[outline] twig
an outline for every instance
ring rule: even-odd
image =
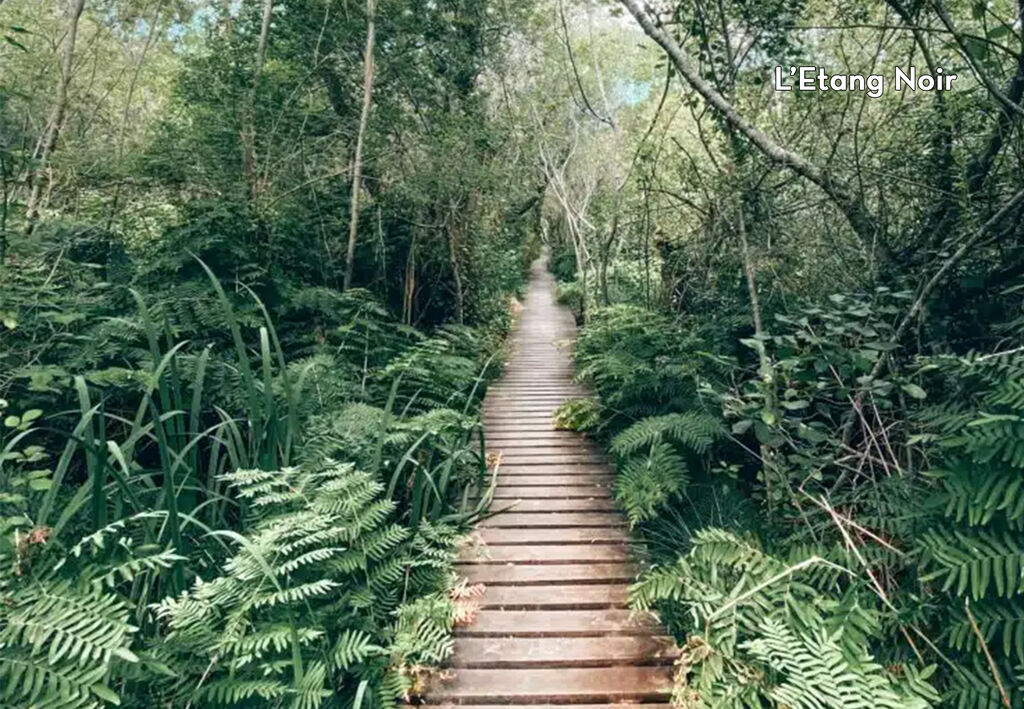
[[[971,627],[977,638],[983,651],[1002,699],[1003,705],[1008,709],[1010,709],[1011,705],[1010,700],[1004,688],[998,668],[972,613],[969,606],[969,600],[965,598],[964,605],[965,611]]]

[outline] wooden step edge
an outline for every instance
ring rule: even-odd
[[[594,559],[583,556],[577,557],[567,555],[563,558],[543,559],[518,559],[511,561],[507,560],[473,559],[460,558],[457,563],[468,566],[506,566],[510,565],[519,566],[543,566],[576,565],[602,563],[629,563],[634,560],[627,555],[620,559]]]
[[[633,584],[637,579],[636,574],[621,574],[617,575],[611,575],[594,578],[580,577],[576,578],[540,579],[542,580],[530,579],[504,580],[496,581],[492,580],[478,581],[488,588],[495,587],[524,587],[557,586],[569,584],[585,586],[590,585]]]
[[[484,610],[513,611],[562,611],[585,610],[629,610],[628,602],[604,601],[595,600],[591,601],[559,602],[520,602],[516,603],[504,602],[496,602],[488,603],[485,596],[479,603],[479,609]]]
[[[505,521],[497,524],[489,523],[482,527],[484,529],[529,529],[533,530],[548,529],[619,529],[628,530],[628,526],[624,524],[565,523],[558,524],[545,521],[544,523],[510,522]],[[539,514],[537,513],[522,513],[525,514]],[[562,514],[574,514],[572,513],[559,513]]]
[[[671,657],[642,657],[615,660],[613,665],[606,659],[599,658],[555,660],[548,659],[535,661],[525,660],[474,660],[455,657],[449,666],[455,669],[514,669],[551,668],[601,668],[614,666],[647,667],[654,667],[671,665],[675,660]]]
[[[471,626],[466,628],[457,628],[452,635],[457,638],[513,638],[518,639],[545,638],[549,639],[560,638],[594,638],[617,637],[650,637],[658,630],[653,627],[647,627],[595,630],[517,630],[513,631],[501,630],[474,630]]]
[[[508,705],[557,706],[567,706],[604,705],[610,709],[618,709],[622,707],[630,709],[645,709],[649,706],[654,707],[668,707],[666,700],[670,697],[671,689],[667,687],[664,691],[652,690],[631,691],[623,693],[596,692],[583,694],[555,694],[543,695],[503,693],[463,695],[446,695],[443,691],[429,694],[428,705],[456,705],[462,707],[485,705],[506,705],[502,709],[509,709]],[[601,667],[613,668],[617,665],[606,665]]]
[[[500,546],[510,547],[527,546],[561,546],[569,544],[576,544],[592,546],[628,546],[635,543],[633,540],[627,538],[623,539],[599,538],[593,540],[579,541],[551,540],[540,539],[536,540],[517,541],[483,542],[487,548],[492,548]]]

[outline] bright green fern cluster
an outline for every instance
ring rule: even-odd
[[[939,699],[927,681],[935,667],[917,671],[912,665],[884,668],[872,660],[870,639],[878,630],[879,616],[876,610],[859,602],[852,576],[841,566],[814,554],[789,563],[764,552],[758,544],[720,529],[707,528],[696,533],[690,552],[673,564],[652,568],[631,590],[631,605],[642,610],[655,608],[682,620],[679,630],[683,636],[673,696],[677,706],[697,708],[798,707],[802,709],[852,709],[880,707],[922,709]]]
[[[720,421],[712,416],[698,412],[686,412],[645,418],[622,431],[611,441],[611,451],[619,457],[618,476],[616,483],[616,495],[634,525],[655,518],[662,507],[682,492],[689,481],[688,464],[681,451],[687,451],[696,457],[706,453],[714,441],[724,435]]]
[[[253,517],[247,534],[218,533],[236,549],[219,576],[209,581],[198,580],[186,594],[160,602],[155,610],[168,631],[162,651],[179,678],[165,688],[169,701],[204,706],[275,706],[307,709],[351,704],[364,679],[379,690],[373,701],[384,707],[403,697],[412,686],[405,672],[408,663],[443,659],[451,649],[446,633],[429,632],[419,644],[409,642],[403,614],[392,615],[404,600],[425,590],[414,586],[416,566],[432,562],[421,550],[429,542],[411,539],[409,528],[393,523],[394,503],[382,498],[383,484],[348,465],[331,465],[319,470],[241,471],[225,476]],[[394,638],[404,638],[400,653],[390,646]]]

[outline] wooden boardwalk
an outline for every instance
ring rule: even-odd
[[[472,705],[481,708],[496,705],[588,705],[592,709],[625,703],[666,704],[670,690],[674,643],[649,621],[632,617],[626,606],[627,588],[636,573],[628,557],[628,530],[623,517],[615,509],[610,491],[613,471],[604,453],[577,433],[553,430],[552,413],[565,399],[585,393],[571,381],[572,364],[562,345],[576,336],[572,313],[555,303],[555,283],[542,260],[533,265],[530,291],[518,326],[512,337],[512,354],[503,377],[489,391],[484,402],[484,420],[490,452],[501,455],[493,510],[515,505],[479,524],[476,543],[464,550],[458,571],[472,582],[486,587],[475,623],[457,630],[452,669],[455,677],[428,694],[428,703]]]

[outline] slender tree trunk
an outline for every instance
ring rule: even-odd
[[[221,0],[222,22],[219,29],[223,35],[229,37],[233,34],[234,26],[234,20],[231,14],[231,8],[232,0]]]
[[[600,266],[598,275],[601,294],[602,305],[607,306],[611,305],[610,291],[608,279],[608,269],[611,261],[619,227],[620,211],[620,201],[621,187],[616,192],[613,209],[613,216],[608,238],[602,246],[600,256]]]
[[[243,156],[243,167],[247,182],[249,183],[251,196],[255,199],[260,191],[255,163],[255,143],[256,139],[255,116],[255,104],[265,62],[273,7],[273,0],[263,0],[261,28],[257,46],[257,51],[251,87],[246,104],[243,111],[242,142]]]
[[[42,173],[46,170],[50,158],[56,149],[57,144],[67,111],[69,99],[69,88],[72,76],[74,55],[80,18],[84,10],[85,0],[71,0],[68,12],[67,34],[64,40],[60,69],[54,105],[45,130],[44,136],[33,158],[38,164],[34,174],[30,172],[30,188],[26,212],[26,234],[30,234],[34,229],[38,216],[42,192]]]
[[[457,205],[453,203],[450,208],[450,221],[448,230],[449,260],[454,283],[455,307],[456,320],[460,324],[464,324],[464,297],[458,257],[458,249],[459,227],[457,219]]]
[[[760,337],[763,333],[763,327],[759,300],[756,283],[756,270],[752,260],[745,225],[745,221],[742,203],[737,213],[737,230],[740,243],[742,259],[749,297],[753,322],[756,336]],[[766,366],[766,358],[762,351],[761,358],[762,369]]]
[[[8,236],[7,225],[9,212],[10,198],[10,175],[8,171],[8,164],[5,158],[4,152],[0,151],[0,201],[0,236],[0,275],[2,275],[6,266],[8,242]]]
[[[415,268],[416,241],[415,235],[411,241],[406,263],[404,285],[402,322],[407,325],[411,324],[413,317],[413,309],[415,290]]]
[[[366,8],[367,16],[367,28],[364,61],[364,74],[363,99],[353,164],[349,231],[343,287],[344,291],[350,287],[353,276],[359,214],[359,199],[362,177],[362,155],[365,132],[371,107],[374,78],[374,56],[376,0],[367,0]]]

